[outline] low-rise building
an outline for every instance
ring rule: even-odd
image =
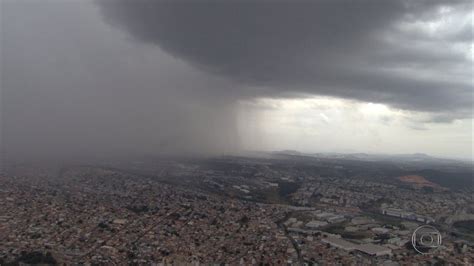
[[[313,220],[305,224],[305,227],[312,228],[312,229],[319,228],[323,226],[325,226],[329,223],[323,221],[319,221]]]
[[[347,241],[340,238],[331,237],[327,237],[322,239],[322,242],[326,243],[334,247],[342,249],[347,251],[351,251],[355,249],[357,245]]]
[[[364,253],[372,256],[376,256],[391,255],[392,253],[391,249],[378,245],[371,244],[369,243],[370,244],[365,244],[357,245],[355,248],[355,249]]]

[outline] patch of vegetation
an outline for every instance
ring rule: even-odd
[[[254,196],[255,201],[259,202],[260,201],[273,204],[290,204],[290,203],[287,198],[281,197],[278,190],[279,189],[273,188],[272,189],[268,189],[256,192],[251,195]]]
[[[333,234],[341,234],[347,232],[344,230],[344,226],[343,226],[340,224],[336,224],[328,226],[323,229],[324,231]]]
[[[395,226],[403,230],[406,227],[401,223],[405,220],[403,220],[399,218],[387,216],[380,213],[370,212],[371,213],[366,213],[367,215],[368,216],[385,225]]]
[[[239,219],[238,222],[240,224],[248,224],[248,223],[250,219],[245,215]]]
[[[348,239],[362,239],[370,237],[371,236],[366,233],[362,232],[345,232],[340,234],[341,236],[342,237]]]
[[[336,225],[331,225],[325,228],[324,227],[324,231],[332,234],[337,234],[346,239],[363,239],[369,237],[369,236],[367,233],[363,232],[347,232],[342,224],[334,224]]]
[[[286,198],[289,195],[297,191],[300,186],[300,184],[296,182],[288,182],[280,181],[279,183],[278,181],[279,187],[278,192],[280,197]]]
[[[109,225],[105,222],[100,222],[98,225],[98,226],[100,229],[109,230],[111,229]]]
[[[141,206],[127,206],[126,208],[131,211],[137,214],[149,212],[150,210],[150,209],[147,205],[143,205]]]
[[[468,220],[464,221],[458,221],[453,223],[453,226],[458,229],[467,233],[474,233],[474,220]]]
[[[19,256],[13,263],[13,265],[24,264],[42,264],[53,265],[57,265],[57,262],[50,252],[44,253],[37,251],[30,252],[22,251]]]
[[[472,187],[474,184],[473,179],[472,172],[465,171],[458,171],[454,172],[442,171],[431,169],[427,169],[419,171],[415,173],[423,176],[430,181],[438,184],[444,187],[455,189],[463,189],[467,186]]]

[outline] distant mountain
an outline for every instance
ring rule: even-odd
[[[334,159],[366,161],[387,161],[391,162],[412,163],[450,163],[472,164],[472,162],[465,160],[442,158],[434,157],[423,153],[403,154],[379,154],[357,153],[305,153],[293,150],[274,151],[270,154],[276,155],[303,156],[330,159]]]
[[[307,154],[305,154],[301,152],[294,150],[284,150],[280,151],[276,151],[272,152],[272,154],[283,155],[288,155],[305,156],[310,156]]]

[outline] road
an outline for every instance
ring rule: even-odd
[[[301,255],[301,251],[296,241],[289,233],[286,226],[282,223],[285,221],[290,217],[292,213],[290,212],[286,214],[285,217],[277,221],[276,222],[279,228],[282,228],[284,232],[286,237],[289,239],[297,253],[298,261],[298,265],[304,265],[304,261]]]

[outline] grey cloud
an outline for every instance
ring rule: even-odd
[[[464,9],[465,1],[332,1],[271,2],[265,1],[207,1],[99,0],[93,3],[89,1],[5,1],[1,2],[1,73],[1,131],[3,154],[10,156],[33,155],[39,157],[85,154],[110,154],[187,152],[210,153],[232,151],[238,148],[240,136],[236,133],[236,103],[240,100],[252,100],[258,97],[306,97],[313,94],[335,96],[363,101],[380,102],[407,109],[430,111],[435,116],[455,118],[471,116],[472,97],[471,62],[454,51],[438,48],[440,40],[424,36],[418,38],[394,28],[401,20],[430,19],[440,4]],[[463,29],[462,37],[442,39],[443,44],[467,39]],[[413,48],[414,41],[428,44]],[[429,70],[429,75],[421,75],[418,70]],[[437,122],[450,121],[437,118]]]
[[[427,118],[420,121],[418,122],[427,123],[450,123],[457,119],[468,118],[472,116],[472,112],[465,111],[463,112],[454,114],[446,113],[433,113]]]
[[[103,23],[100,15],[92,2],[40,2],[14,1],[2,3],[2,38],[1,79],[2,154],[10,158],[59,158],[98,155],[104,156],[151,153],[189,153],[202,154],[228,152],[234,151],[239,145],[239,138],[236,133],[234,101],[232,93],[225,92],[225,98],[217,88],[225,88],[231,92],[233,85],[227,81],[201,72],[157,49],[126,40],[121,32]]]
[[[471,19],[471,24],[467,23],[461,27],[458,31],[452,34],[452,38],[454,41],[458,41],[462,42],[471,43],[473,40],[473,30],[474,32],[473,26],[474,24]]]
[[[459,9],[469,7],[469,1],[303,1],[290,2],[246,1],[137,1],[120,0],[116,1],[98,1],[106,22],[123,30],[140,41],[153,44],[203,70],[220,75],[244,86],[261,86],[267,89],[249,95],[274,97],[289,94],[311,94],[328,95],[384,103],[400,108],[433,112],[461,113],[472,107],[472,81],[469,73],[451,70],[471,67],[472,61],[453,51],[447,51],[446,45],[435,38],[425,39],[427,46],[414,47],[410,35],[397,32],[393,27],[403,21],[432,19],[438,9],[443,6]],[[418,70],[432,69],[435,75],[428,77],[420,76]],[[401,66],[409,69],[403,76],[398,71]],[[385,36],[393,34],[395,40],[387,40]],[[246,90],[241,97],[248,95]]]

